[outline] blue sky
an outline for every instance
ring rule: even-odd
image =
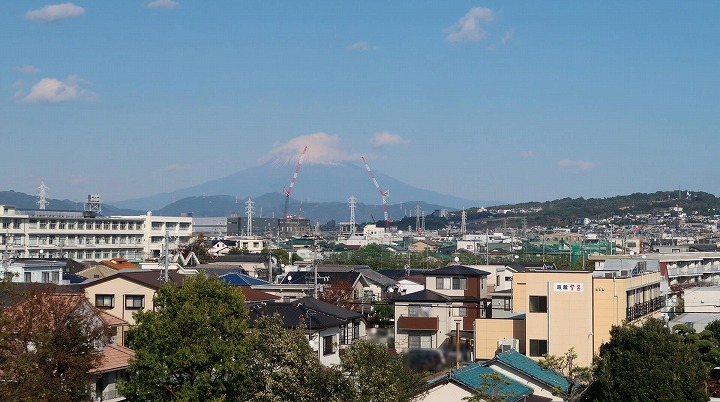
[[[539,201],[567,197],[601,197],[681,188],[720,195],[716,164],[720,143],[720,53],[716,44],[720,34],[720,2],[638,2],[310,1],[79,1],[56,3],[5,0],[0,7],[0,129],[3,153],[0,189],[35,194],[42,179],[52,198],[84,199],[87,194],[99,194],[107,201],[128,199],[188,187],[269,161],[291,174],[302,147],[309,146],[305,163],[359,162],[364,155],[374,169],[416,186],[474,200]]]

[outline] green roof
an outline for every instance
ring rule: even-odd
[[[569,389],[569,383],[564,377],[549,369],[545,369],[540,366],[538,362],[514,350],[510,350],[499,354],[484,364],[488,365],[496,361],[500,362],[537,380],[548,385],[551,388],[558,387],[565,390]]]
[[[431,386],[438,383],[446,381],[455,381],[467,387],[478,390],[486,389],[491,390],[497,395],[501,396],[501,401],[506,402],[514,402],[522,400],[533,393],[533,389],[502,374],[488,367],[483,366],[480,362],[475,362],[458,369],[450,371],[449,373],[429,383]],[[504,381],[499,383],[493,383],[492,378],[488,378],[488,374],[496,374]]]

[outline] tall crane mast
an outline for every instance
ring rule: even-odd
[[[300,170],[302,164],[307,150],[307,146],[305,146],[303,151],[300,157],[293,176],[291,180],[290,186],[288,188],[284,188],[283,191],[286,197],[284,205],[284,213],[283,217],[286,218],[288,217],[288,212],[289,200],[291,192],[294,186]]]
[[[385,228],[389,230],[389,216],[387,202],[387,198],[389,195],[389,190],[383,191],[381,189],[376,178],[375,177],[367,162],[363,156],[361,156],[364,164],[374,184],[381,196],[383,205],[384,215]]]

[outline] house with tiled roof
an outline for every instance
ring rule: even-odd
[[[114,258],[107,260],[101,260],[100,263],[102,265],[116,270],[125,269],[136,269],[140,267],[135,264],[124,258],[116,257],[118,258]]]
[[[51,288],[47,287],[42,289],[37,289],[40,293],[30,297],[39,297],[40,304],[33,309],[42,308],[42,312],[64,315],[79,314],[92,330],[99,328],[103,323],[109,327],[110,335],[106,342],[101,342],[94,344],[100,356],[99,365],[89,372],[92,376],[88,387],[91,400],[114,401],[126,400],[117,392],[117,382],[126,378],[125,374],[130,360],[134,356],[134,352],[127,348],[116,344],[118,329],[123,327],[127,322],[104,311],[94,308],[82,293],[63,293],[65,287]],[[55,320],[48,320],[46,314],[39,314],[30,321],[31,325],[23,326],[23,330],[32,332],[49,330],[55,332],[57,327],[53,327]],[[10,315],[23,313],[24,306],[27,300],[17,300],[5,307]],[[46,319],[34,319],[40,316]],[[52,309],[48,311],[47,306]]]
[[[560,388],[565,390],[569,389],[569,383],[565,378],[553,370],[542,368],[537,361],[530,358],[514,350],[508,350],[497,355],[483,364],[483,366],[491,368],[516,382],[519,382],[533,389],[533,395],[548,398],[555,401],[562,401],[562,398],[554,396],[552,392],[554,388]]]
[[[153,298],[162,283],[160,270],[133,270],[125,269],[117,271],[114,275],[85,282],[79,285],[84,289],[87,299],[97,308],[122,319],[127,322],[118,334],[118,342],[121,346],[126,344],[125,335],[128,326],[134,325],[133,313],[140,310],[154,308]],[[184,276],[171,271],[169,272],[170,280],[177,283],[182,283]]]
[[[399,353],[407,349],[429,348],[454,349],[459,336],[462,348],[469,355],[471,341],[474,336],[474,319],[491,315],[490,301],[487,286],[488,272],[457,264],[423,272],[425,279],[425,290],[396,296],[393,300],[395,307],[395,347]]]
[[[259,303],[250,308],[250,326],[260,317],[277,314],[281,318],[283,326],[288,329],[296,329],[302,324],[310,343],[311,348],[317,352],[321,363],[328,366],[341,364],[339,350],[350,344],[355,340],[365,337],[365,322],[362,314],[309,297],[289,302]]]
[[[480,362],[474,362],[460,368],[450,371],[439,377],[428,382],[427,392],[417,401],[424,402],[436,402],[459,401],[476,394],[478,390],[492,391],[496,397],[498,402],[541,401],[550,399],[534,397],[532,388],[520,382],[514,380],[484,365]]]

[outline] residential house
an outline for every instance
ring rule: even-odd
[[[305,333],[308,337],[312,349],[318,353],[318,358],[323,365],[330,366],[340,364],[340,350],[351,344],[356,339],[365,338],[365,323],[362,314],[315,299],[307,297],[290,302],[277,302],[256,304],[250,308],[250,322],[251,326],[259,317],[264,316],[278,314],[282,320],[284,328],[295,329],[303,322]]]
[[[53,293],[46,294],[48,298],[38,299],[43,309],[53,309],[46,313],[61,314],[56,317],[63,317],[78,314],[92,327],[99,328],[103,323],[109,327],[111,336],[105,343],[95,343],[96,351],[100,356],[100,364],[89,372],[94,377],[88,385],[89,395],[93,401],[121,401],[126,400],[117,391],[117,382],[126,378],[126,372],[130,359],[134,357],[134,351],[116,344],[118,329],[124,326],[127,322],[92,306],[82,293],[59,293],[67,291],[67,287],[62,287],[48,290]],[[28,326],[23,326],[23,330],[38,331],[54,330],[52,320],[30,320]],[[23,315],[24,300],[7,307],[10,315],[18,313]]]
[[[154,309],[153,298],[162,283],[160,271],[140,270],[120,270],[114,275],[89,281],[79,285],[84,289],[86,297],[95,307],[127,322],[119,334],[118,344],[126,346],[125,334],[127,327],[135,324],[133,314],[137,311],[145,309]],[[169,272],[170,280],[177,283],[182,283],[184,276],[173,272]]]
[[[533,389],[498,372],[480,362],[474,362],[464,366],[450,371],[435,379],[428,382],[428,390],[416,401],[421,402],[436,402],[459,401],[476,394],[478,389],[494,389],[498,395],[502,396],[502,402],[515,402],[526,401],[533,393]],[[493,381],[495,375],[501,381]]]
[[[33,283],[53,283],[59,285],[63,284],[62,277],[66,264],[64,260],[54,259],[31,259],[19,258],[5,262],[3,269],[3,275],[7,278],[9,277],[12,282]]]
[[[473,337],[475,319],[490,314],[490,301],[486,284],[488,272],[461,265],[450,265],[445,267],[425,272],[425,290],[394,297],[395,311],[395,347],[400,353],[406,349],[423,348],[452,348],[458,335],[467,348]]]

